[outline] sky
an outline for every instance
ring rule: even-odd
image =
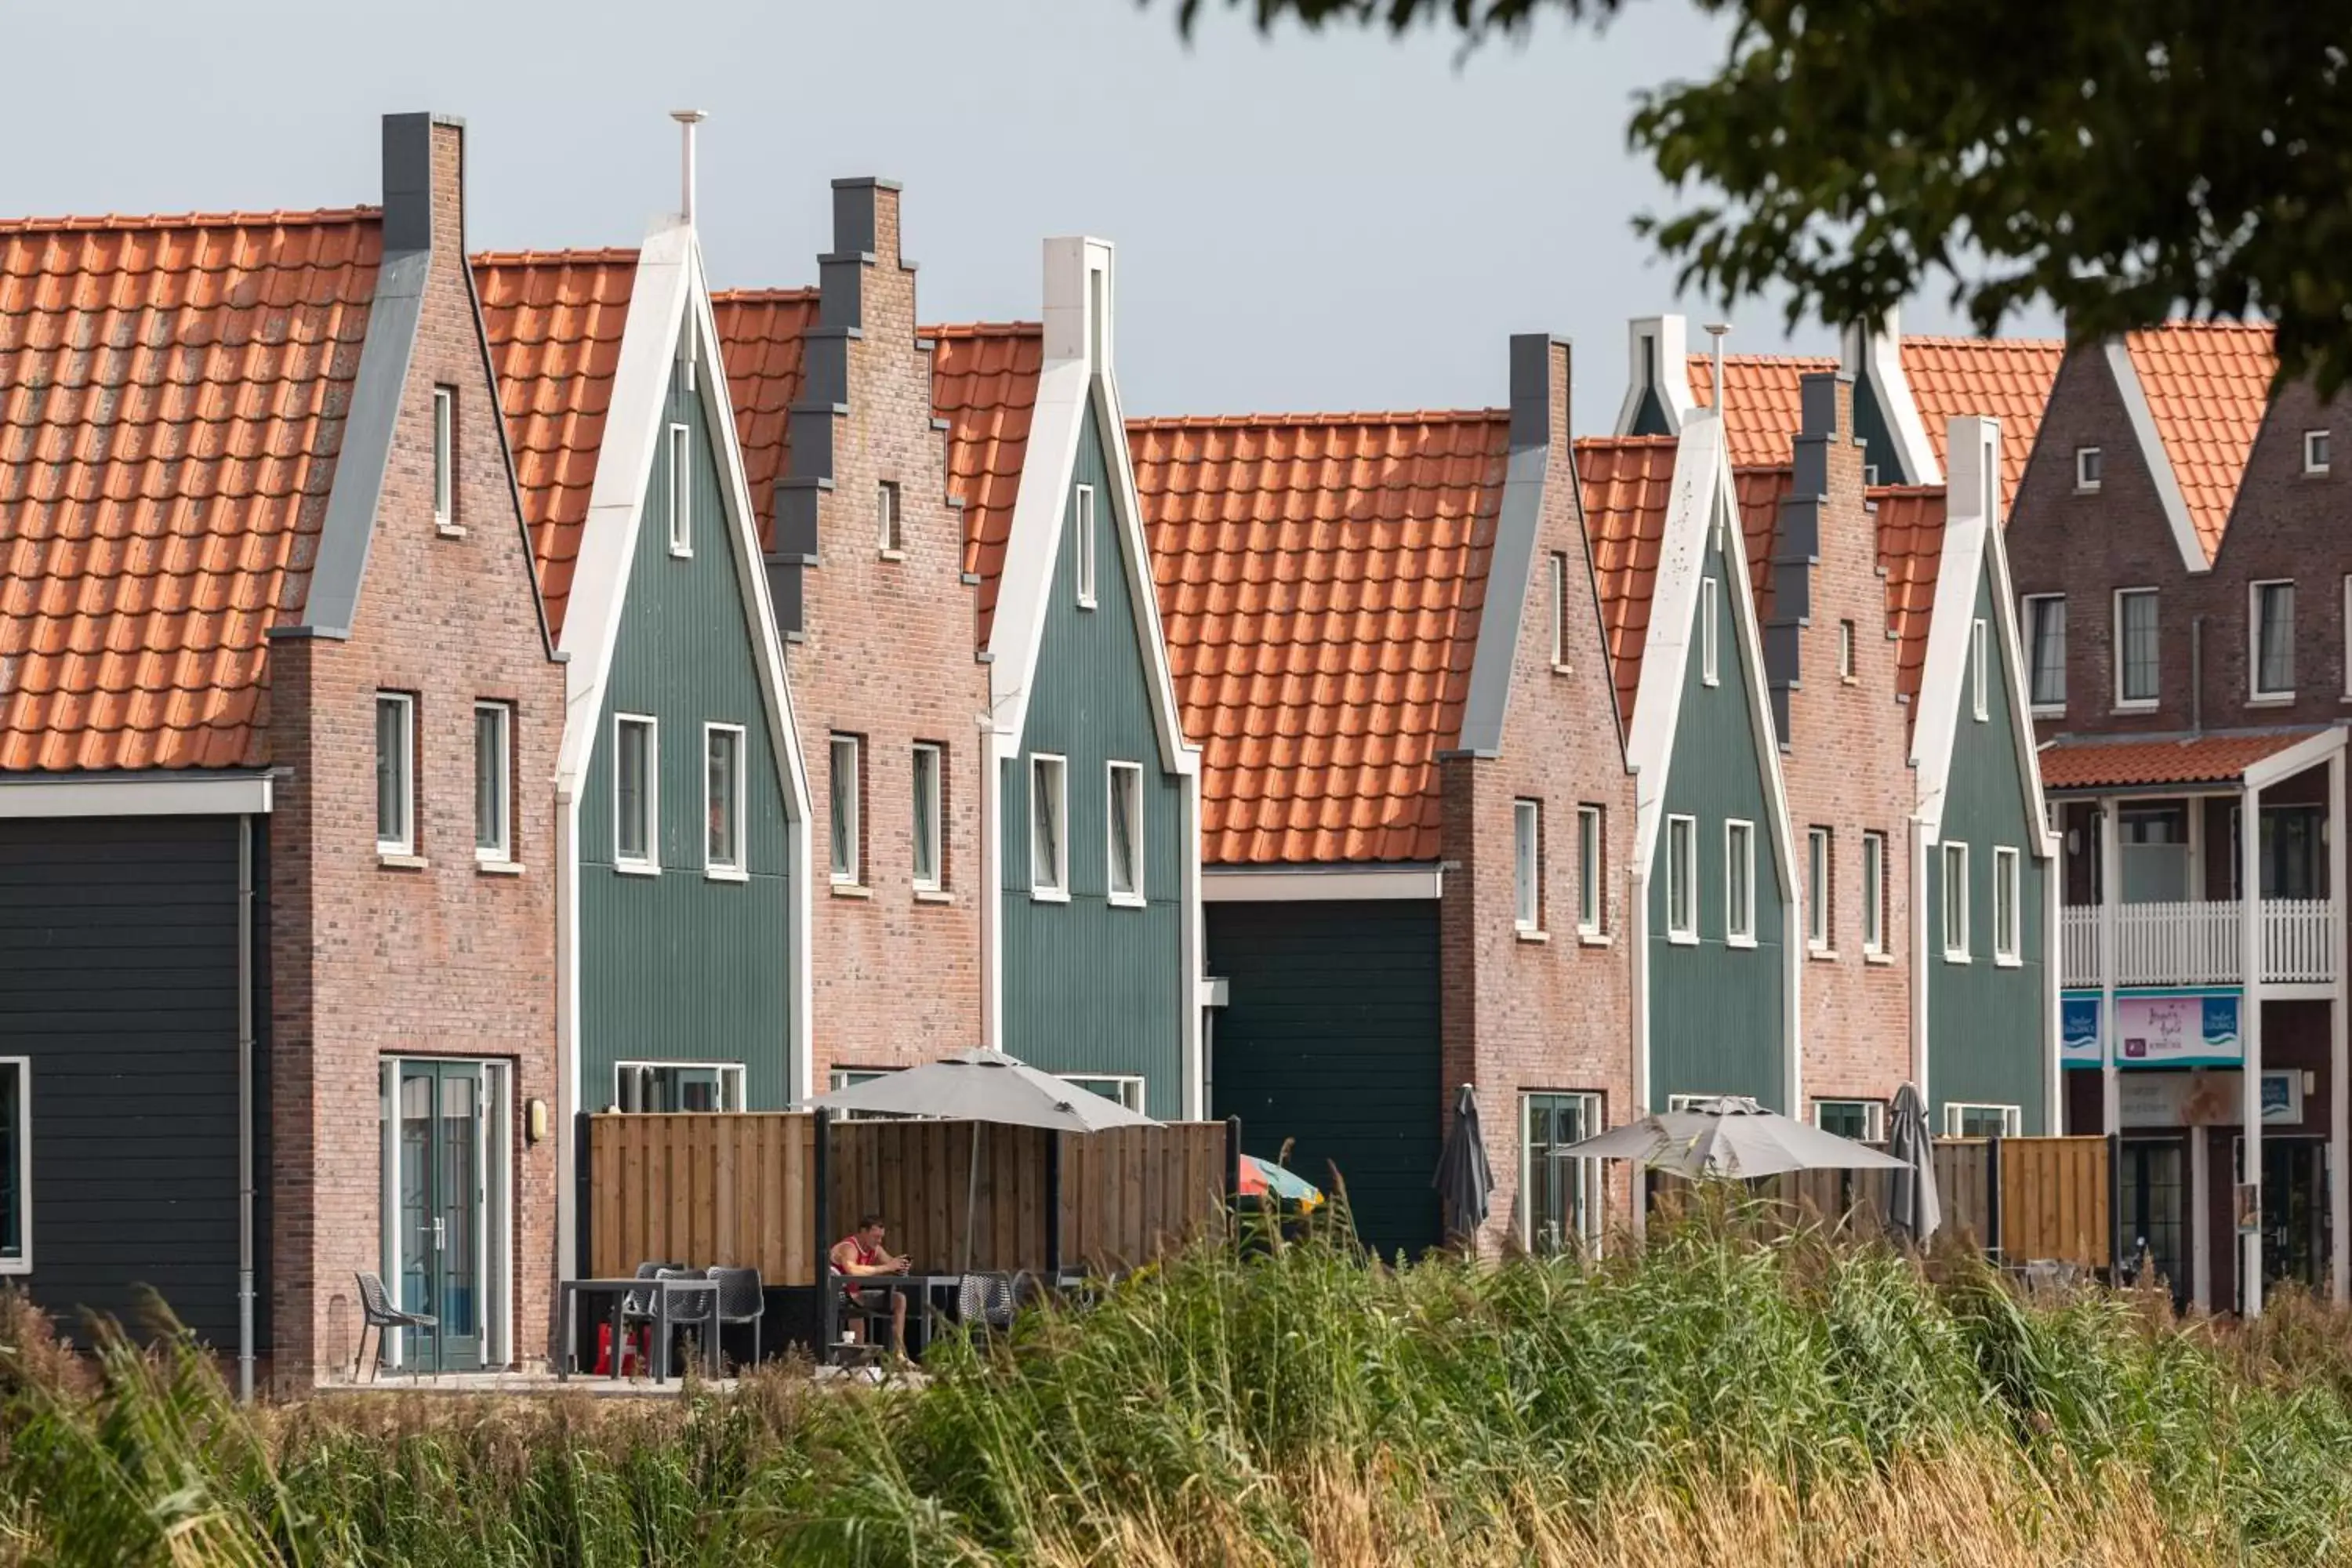
[[[1733,322],[1732,350],[1830,349],[1835,334],[1813,323],[1786,336],[1776,305],[1684,298],[1632,221],[1675,200],[1623,133],[1638,89],[1712,72],[1727,34],[1684,0],[1634,0],[1604,33],[1551,19],[1527,40],[1464,52],[1450,34],[1255,32],[1245,13],[1209,4],[1189,44],[1166,0],[689,0],[661,4],[419,0],[386,8],[315,0],[80,0],[68,5],[0,2],[15,59],[81,64],[15,72],[0,113],[0,215],[340,206],[380,199],[379,115],[429,108],[467,121],[469,245],[488,249],[634,244],[678,199],[677,107],[703,109],[697,217],[717,286],[811,284],[829,237],[831,178],[880,174],[904,184],[903,236],[926,321],[1036,319],[1044,237],[1086,232],[1119,246],[1119,385],[1130,414],[1191,415],[1497,405],[1507,399],[1507,336],[1539,330],[1572,340],[1578,432],[1606,431],[1624,392],[1626,320],[1671,309]],[[1938,299],[1906,308],[1906,331],[1964,331]],[[2046,316],[2010,330],[2054,331]]]

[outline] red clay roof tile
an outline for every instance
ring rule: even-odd
[[[963,324],[919,328],[919,335],[934,342],[933,399],[935,416],[948,422],[947,459],[949,491],[962,501],[964,521],[964,571],[980,578],[975,637],[980,647],[988,645],[1043,362],[1043,328],[1035,322]]]
[[[1787,466],[1791,460],[1791,441],[1801,426],[1801,383],[1805,374],[1836,371],[1839,362],[1833,357],[1783,355],[1726,355],[1723,374],[1730,395],[1724,420],[1727,447],[1735,468]],[[1700,407],[1711,407],[1715,404],[1712,364],[1706,355],[1689,355],[1688,374],[1691,395]]]
[[[2175,321],[2158,329],[2127,334],[2126,349],[2209,563],[2219,550],[2248,459],[2266,412],[2276,363],[2272,328],[2266,323]]]
[[[381,261],[381,220],[370,210],[0,221],[0,771],[259,766],[268,758],[267,631],[300,614]]]
[[[776,481],[787,474],[789,459],[789,408],[799,396],[804,375],[803,336],[816,318],[819,298],[814,289],[726,290],[713,293],[713,307],[739,440],[763,548],[772,548]]]
[[[2002,516],[2004,520],[2021,480],[2065,350],[2063,340],[1951,337],[1905,337],[1900,343],[1901,363],[1938,465],[1948,465],[1948,421],[1962,416],[1994,416],[2001,420]]]
[[[1633,717],[1678,446],[1677,438],[1670,437],[1587,437],[1575,442],[1575,456],[1600,607],[1615,683],[1621,723],[1630,730]]]
[[[1785,464],[1777,468],[1736,468],[1734,476],[1735,494],[1741,520],[1743,542],[1759,626],[1769,620],[1773,599],[1772,553],[1776,546],[1780,506],[1793,487],[1793,467]]]
[[[1440,855],[1439,753],[1458,742],[1508,459],[1507,416],[1484,411],[1131,421],[1128,428],[1175,685],[1188,736],[1202,747],[1202,858],[1213,865],[1430,861]]]
[[[2298,729],[2150,738],[2080,736],[2060,737],[2041,749],[2040,763],[2045,787],[2057,790],[2225,782],[2239,778],[2249,766],[2321,732],[2319,726]]]
[[[1877,487],[1866,492],[1876,511],[1878,562],[1885,577],[1888,630],[1896,639],[1897,694],[1908,703],[1908,721],[1915,727],[1945,535],[1947,492],[1943,487]]]

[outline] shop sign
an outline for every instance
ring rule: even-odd
[[[2242,1119],[2242,1072],[2235,1069],[2195,1069],[2177,1072],[2124,1074],[2118,1077],[2117,1092],[2120,1124],[2126,1128],[2171,1128],[2240,1125]],[[2297,1125],[2305,1119],[2302,1069],[2265,1070],[2262,1076],[2263,1123]]]
[[[2243,1051],[2239,1034],[2240,994],[2236,988],[2210,988],[2194,990],[2117,992],[2116,1058],[2119,1068],[2168,1068],[2240,1065]],[[2078,992],[2062,996],[2061,1039],[2063,1063],[2069,1068],[2097,1068],[2103,1065],[2098,1026],[2100,996]]]

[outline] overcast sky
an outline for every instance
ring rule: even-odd
[[[1579,431],[1605,428],[1623,391],[1625,319],[1676,306],[1706,320],[1706,301],[1682,300],[1630,222],[1673,198],[1623,137],[1635,89],[1712,69],[1724,35],[1682,0],[1630,0],[1629,15],[1601,37],[1555,21],[1523,46],[1490,45],[1462,62],[1449,36],[1255,34],[1244,14],[1212,7],[1188,47],[1168,0],[798,0],[337,5],[331,0],[81,1],[0,6],[16,69],[0,110],[0,214],[338,205],[379,200],[378,114],[429,107],[469,124],[470,244],[504,248],[635,243],[677,195],[676,107],[704,109],[698,223],[719,285],[811,283],[829,224],[828,179],[878,173],[904,183],[906,242],[926,320],[1035,318],[1042,237],[1091,232],[1120,246],[1120,384],[1131,413],[1182,414],[1487,405],[1504,400],[1507,334],[1547,330],[1574,339]],[[1751,300],[1732,312],[1738,349],[1781,347],[1777,310]],[[1906,327],[1953,330],[1938,300],[1909,310]],[[1818,350],[1833,336],[1815,326],[1794,341]]]

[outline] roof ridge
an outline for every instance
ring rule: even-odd
[[[275,226],[331,224],[382,218],[381,207],[360,205],[310,209],[264,209],[147,215],[106,214],[0,218],[0,233],[127,231],[135,229]]]
[[[1509,417],[1507,408],[1443,410],[1375,410],[1296,414],[1259,413],[1233,416],[1150,416],[1128,418],[1129,429],[1142,427],[1169,430],[1195,429],[1234,429],[1274,425],[1314,426],[1489,423]]]
[[[504,250],[479,250],[469,254],[468,262],[473,267],[507,267],[572,264],[593,262],[601,264],[635,263],[642,253],[639,247],[604,247],[576,248]]]
[[[1915,344],[2019,347],[2042,349],[2064,347],[2064,337],[2015,336],[2000,334],[1986,335],[1961,333],[1914,333],[1906,331],[1901,335],[1900,343],[1906,346]]]
[[[820,289],[814,286],[770,286],[712,290],[711,297],[714,303],[759,303],[814,300],[820,297]]]
[[[1675,445],[1681,440],[1678,435],[1611,435],[1576,436],[1571,441],[1575,447],[1662,447]],[[1789,465],[1750,465],[1759,469],[1784,468]]]
[[[1043,332],[1043,323],[1038,321],[974,321],[917,325],[916,331],[919,337],[935,339],[944,336],[972,337],[1003,336],[1019,336]]]

